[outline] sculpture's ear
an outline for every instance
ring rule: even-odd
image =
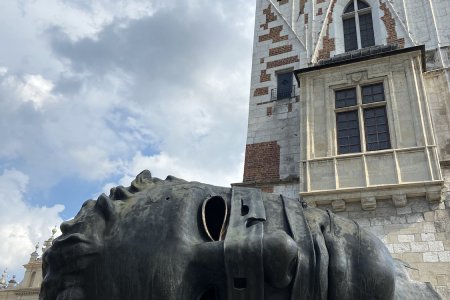
[[[203,226],[209,238],[213,241],[219,241],[224,239],[225,237],[227,227],[228,215],[228,209],[226,201],[222,197],[218,196],[212,196],[203,201],[202,208],[202,220]]]

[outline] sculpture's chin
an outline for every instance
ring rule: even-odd
[[[86,299],[85,297],[84,290],[80,287],[71,287],[69,288],[62,290],[64,291],[59,292],[56,298],[56,300],[81,300]]]

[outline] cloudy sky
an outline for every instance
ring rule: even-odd
[[[93,1],[71,0],[1,0],[0,6],[0,118],[0,269],[9,268],[9,275],[16,273],[22,278],[22,264],[27,261],[35,243],[45,240],[54,226],[74,216],[85,199],[93,198],[117,185],[127,185],[142,169],[149,169],[154,176],[164,178],[168,175],[225,186],[242,180],[243,164],[247,120],[254,17],[254,0],[101,0]]]

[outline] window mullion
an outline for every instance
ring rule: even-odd
[[[362,48],[361,37],[360,31],[359,16],[358,11],[357,0],[354,0],[355,18],[356,31],[357,39],[358,49],[360,49]]]
[[[355,88],[357,88],[357,95],[358,111],[358,115],[360,132],[361,152],[364,153],[366,152],[366,139],[364,119],[364,110],[362,106],[362,90],[360,86],[359,85]]]

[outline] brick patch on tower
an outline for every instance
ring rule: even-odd
[[[318,4],[323,3],[326,1],[324,0],[317,0],[316,3]]]
[[[271,74],[267,74],[266,70],[261,70],[260,78],[260,82],[264,82],[272,80],[271,79]]]
[[[288,0],[277,0],[279,1],[279,5],[283,5],[288,3],[290,1]]]
[[[280,66],[289,64],[294,63],[299,61],[298,55],[294,56],[289,57],[269,62],[267,62],[267,69],[274,68]]]
[[[266,22],[259,26],[265,30],[269,29],[268,28],[268,25],[269,23],[277,20],[277,16],[271,10],[271,4],[269,4],[269,6],[265,9],[263,10],[263,14],[265,14],[266,18]]]
[[[292,51],[293,47],[292,45],[287,45],[283,46],[277,47],[270,49],[269,50],[269,56],[273,56],[285,53]]]
[[[271,107],[267,107],[266,110],[266,115],[268,116],[272,116],[273,112],[273,108]]]
[[[272,44],[273,43],[281,41],[286,40],[288,39],[288,35],[280,36],[282,29],[283,31],[283,26],[282,25],[271,28],[268,34],[266,34],[259,36],[259,42],[267,41],[268,40],[272,40]]]
[[[388,36],[387,37],[387,43],[390,44],[396,43],[398,44],[400,48],[404,48],[405,42],[404,38],[398,38],[396,30],[396,23],[389,9],[386,4],[380,0],[380,8],[384,13],[383,17],[381,17],[381,19],[385,25]]]
[[[319,50],[318,56],[318,60],[329,58],[330,58],[330,53],[335,50],[335,39],[329,37],[329,27],[330,25],[333,21],[333,15],[334,7],[336,3],[337,0],[332,0],[331,5],[330,13],[328,15],[326,29],[326,33],[322,40],[322,48],[323,49]]]
[[[289,103],[288,106],[288,112],[292,112],[292,103]]]
[[[280,147],[276,141],[269,142],[266,142],[246,145],[246,149],[244,171],[244,177],[243,182],[265,182],[279,180],[280,151]]]
[[[264,63],[264,58],[260,58],[260,62],[261,64]]]
[[[267,95],[268,93],[268,87],[263,87],[261,88],[256,88],[254,92],[254,96],[256,97],[257,96]]]

